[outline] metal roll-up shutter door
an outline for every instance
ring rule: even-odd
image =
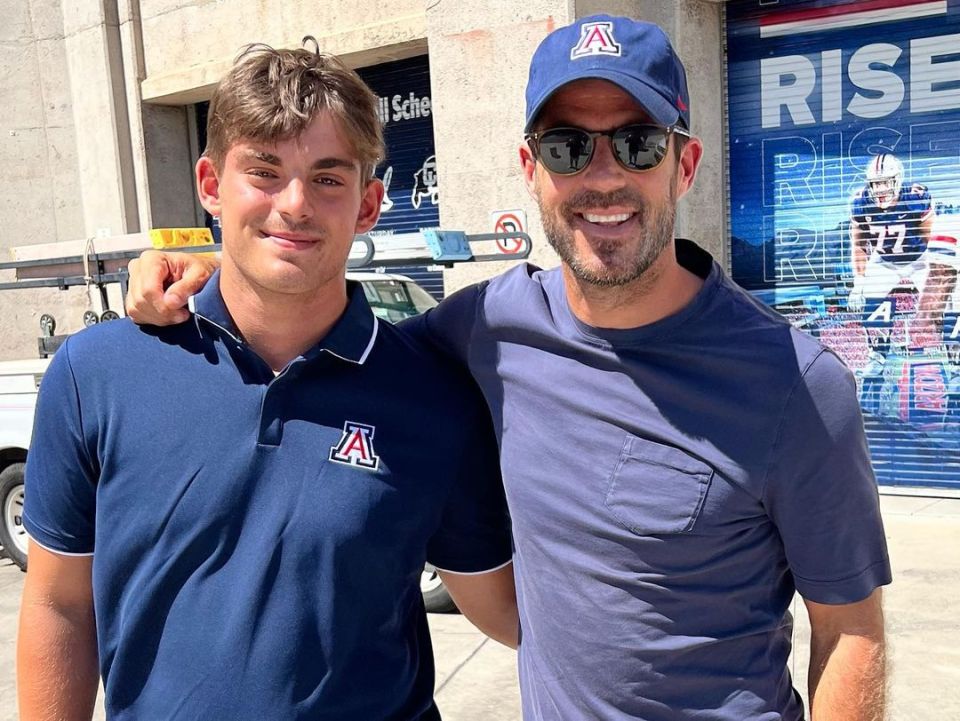
[[[735,280],[836,351],[855,372],[875,469],[880,483],[960,488],[960,294],[956,282],[956,237],[960,224],[960,2],[920,0],[803,1],[731,0],[725,7],[727,52],[728,184],[731,271]],[[867,172],[893,178],[900,167],[900,180],[867,188]],[[852,225],[856,225],[862,256],[854,257]]]
[[[439,227],[439,190],[436,171],[428,55],[358,69],[358,73],[377,94],[380,100],[380,111],[388,155],[376,172],[387,187],[379,221],[372,234],[378,247],[389,247],[390,235]],[[390,270],[411,277],[439,300],[443,297],[443,272],[429,271],[425,266],[408,266]]]

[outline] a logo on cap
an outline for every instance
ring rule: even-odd
[[[570,56],[572,60],[592,55],[600,55],[621,56],[621,46],[616,41],[613,35],[613,22],[592,22],[584,24],[581,28],[581,35],[577,44],[571,51]]]

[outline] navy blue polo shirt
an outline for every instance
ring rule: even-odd
[[[418,580],[425,561],[456,572],[482,572],[506,564],[511,554],[509,528],[488,412],[474,386],[432,352],[373,315],[359,285],[351,285],[349,307],[324,340],[277,374],[238,337],[219,292],[218,275],[197,298],[190,321],[170,328],[138,327],[125,319],[100,325],[70,337],[54,358],[40,388],[34,436],[27,465],[24,523],[34,542],[63,554],[93,554],[93,583],[101,669],[110,719],[398,719],[437,719],[432,653]]]

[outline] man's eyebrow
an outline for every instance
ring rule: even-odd
[[[311,170],[319,170],[341,168],[351,170],[357,170],[357,163],[350,159],[332,156],[317,159],[311,166]],[[249,161],[254,160],[266,163],[278,167],[282,167],[283,163],[280,157],[271,153],[261,150],[247,149],[240,151],[241,161]]]
[[[353,170],[357,169],[357,162],[348,159],[333,156],[318,159],[310,166],[314,170],[341,168]]]
[[[282,166],[282,161],[278,156],[264,151],[254,150],[240,150],[241,160],[257,160],[275,166]]]

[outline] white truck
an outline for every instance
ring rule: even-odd
[[[50,359],[0,362],[0,507],[2,514],[0,525],[0,541],[6,554],[22,569],[26,567],[27,553],[27,538],[22,523],[24,469],[33,425],[34,412],[39,384]]]

